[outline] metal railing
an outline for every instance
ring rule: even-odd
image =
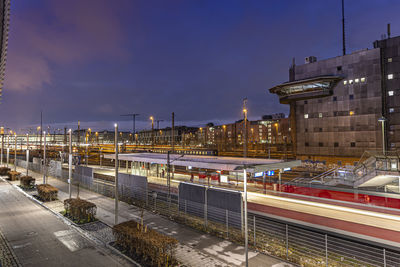
[[[250,211],[248,215],[248,226],[249,245],[258,251],[284,259],[302,266],[394,266],[400,266],[400,252],[391,248],[375,245],[341,236],[323,232],[315,229],[308,228],[267,217]],[[167,193],[160,191],[151,191],[120,185],[120,200],[140,207],[164,216],[179,223],[184,224],[199,230],[242,244],[244,243],[243,217],[241,213],[215,207],[208,203],[204,204],[186,200],[180,200],[178,195],[173,194],[169,197]],[[114,187],[112,183],[82,176],[73,178],[82,187],[105,196],[114,197]],[[63,170],[55,173],[59,175],[54,177],[66,182],[68,178],[68,172]],[[29,168],[36,172],[43,172],[39,164],[30,163]],[[26,168],[26,162],[17,160],[17,165]]]

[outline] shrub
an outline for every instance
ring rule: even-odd
[[[21,177],[20,178],[20,186],[23,187],[33,187],[35,184],[35,178],[34,178],[30,176],[23,176]]]
[[[49,201],[56,200],[57,198],[58,189],[48,184],[40,184],[42,185],[37,185],[37,191],[39,195],[40,198],[44,201]]]
[[[113,234],[116,239],[115,244],[120,247],[131,255],[135,255],[143,258],[143,260],[149,262],[151,266],[173,266],[177,264],[174,254],[178,241],[172,237],[164,235],[148,228],[143,225],[132,220],[113,226]]]
[[[10,170],[10,168],[4,167],[0,167],[0,176],[4,176],[8,175],[8,173]]]
[[[72,198],[64,200],[65,215],[75,221],[79,221],[77,222],[82,223],[90,222],[95,220],[96,210],[97,209],[95,204],[88,201],[77,198]]]
[[[18,180],[20,176],[20,173],[15,171],[9,171],[8,174],[9,179],[12,181]]]

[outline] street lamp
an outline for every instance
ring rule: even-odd
[[[68,183],[69,195],[69,199],[71,199],[72,195],[71,190],[71,186],[72,180],[71,182],[72,176],[72,152],[73,154],[72,147],[72,129],[69,129],[69,166],[69,174]]]
[[[151,134],[152,142],[151,140],[152,144],[152,148],[154,148],[154,117],[152,116],[151,115],[149,119],[152,121],[152,127]]]
[[[385,135],[385,126],[386,118],[382,116],[382,117],[378,119],[378,122],[381,122],[382,130],[382,147],[383,155],[385,155],[386,145],[385,138],[386,140]]]
[[[115,225],[118,224],[118,193],[119,195],[118,186],[118,170],[119,166],[118,153],[118,125],[116,124],[114,125],[115,129],[114,137],[115,157]]]

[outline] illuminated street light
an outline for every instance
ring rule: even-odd
[[[151,115],[149,119],[152,121],[151,138],[152,136],[152,149],[154,146],[154,117],[152,116]]]

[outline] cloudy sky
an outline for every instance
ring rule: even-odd
[[[165,120],[160,126],[168,126],[171,112],[175,112],[177,121],[184,124],[201,125],[207,122],[227,122],[239,119],[242,99],[247,96],[250,118],[256,119],[265,114],[288,111],[287,106],[280,105],[276,97],[267,93],[267,89],[288,79],[288,69],[293,56],[300,65],[306,56],[314,55],[321,59],[341,55],[341,0],[283,0],[279,1],[193,0],[110,0],[21,0],[12,2],[6,77],[0,113],[0,124],[17,129],[32,127],[40,123],[40,111],[43,111],[44,126],[50,124],[54,127],[76,127],[77,121],[81,121],[82,127],[111,128],[114,122],[123,120],[122,113],[140,113],[138,128],[150,128],[149,115]],[[400,35],[400,1],[392,0],[346,0],[347,34],[348,52],[372,47],[372,42],[386,32],[386,23],[392,23],[392,36]],[[123,128],[131,128],[131,122],[121,122]]]

